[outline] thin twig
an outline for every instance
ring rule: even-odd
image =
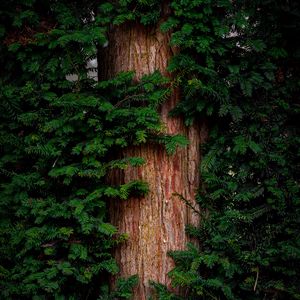
[[[256,290],[259,276],[259,268],[257,268],[256,274],[256,278],[255,283],[253,289],[255,293]]]
[[[196,213],[199,214],[201,214],[201,212],[194,207],[191,203],[190,201],[185,198],[180,194],[176,192],[172,194],[172,196],[176,196],[177,197],[181,200]]]
[[[118,107],[124,102],[130,99],[132,99],[137,98],[144,95],[144,93],[140,93],[140,94],[129,95],[127,96],[123,99],[116,103],[114,107]]]

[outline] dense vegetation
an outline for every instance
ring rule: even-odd
[[[0,4],[1,89],[0,162],[1,179],[0,200],[0,294],[3,299],[109,299],[130,298],[130,288],[136,281],[135,277],[120,281],[115,291],[109,292],[107,286],[109,275],[117,273],[118,269],[110,249],[125,239],[108,221],[107,202],[147,193],[147,184],[139,181],[116,186],[109,185],[106,179],[111,169],[143,164],[140,158],[115,159],[111,154],[126,146],[148,142],[164,142],[171,155],[178,143],[185,143],[179,136],[174,140],[163,136],[157,108],[170,92],[168,80],[156,73],[146,76],[138,83],[132,82],[133,74],[124,73],[111,80],[97,82],[88,75],[87,62],[97,56],[97,49],[106,44],[106,27],[136,20],[148,26],[160,21],[160,1],[115,1],[99,3],[94,1],[53,1],[18,0]],[[154,283],[158,299],[300,299],[300,261],[298,161],[299,141],[296,123],[299,110],[299,37],[300,9],[297,1],[282,1],[174,0],[170,2],[172,13],[161,26],[162,31],[172,31],[171,44],[181,49],[168,65],[183,93],[182,101],[171,114],[184,116],[188,127],[195,119],[204,118],[210,127],[210,138],[205,147],[201,169],[202,183],[198,196],[202,220],[200,228],[187,227],[187,233],[199,239],[200,249],[190,244],[186,251],[170,253],[177,266],[170,274],[174,285],[182,287],[185,297],[174,295],[161,285]],[[65,79],[68,74],[76,74],[74,81]]]
[[[145,182],[132,182],[117,186],[107,184],[105,178],[110,169],[125,168],[129,165],[139,165],[144,162],[139,158],[114,159],[110,154],[130,144],[144,142],[147,134],[157,136],[160,130],[159,116],[155,109],[167,90],[159,87],[164,80],[156,73],[143,78],[139,84],[132,85],[133,74],[125,73],[110,81],[96,82],[87,75],[86,62],[96,56],[96,48],[106,42],[104,29],[99,21],[91,19],[91,8],[88,2],[68,4],[54,1],[39,3],[18,3],[13,2],[1,11],[2,25],[1,62],[1,162],[1,202],[0,206],[1,222],[1,264],[0,275],[2,299],[39,299],[51,295],[56,299],[95,299],[106,294],[99,291],[99,283],[104,286],[107,281],[107,275],[118,273],[118,267],[109,250],[127,237],[116,233],[116,229],[107,220],[107,198],[125,199],[132,194],[142,194],[148,191]],[[121,289],[114,292],[111,296],[128,297],[127,283],[131,286],[137,279],[132,278],[128,283],[120,282]],[[68,74],[75,74],[79,80],[71,81],[65,80]],[[134,96],[136,101],[129,107],[128,102]]]
[[[300,6],[296,1],[173,1],[174,16],[161,26],[164,30],[173,29],[172,42],[182,48],[181,53],[169,64],[172,71],[185,72],[181,82],[185,97],[174,113],[183,113],[188,125],[196,118],[207,117],[211,125],[210,139],[205,148],[205,155],[201,168],[203,183],[198,196],[201,212],[202,224],[201,228],[188,228],[188,232],[198,238],[201,246],[199,250],[191,244],[187,251],[171,253],[178,266],[170,274],[174,284],[187,288],[190,299],[300,299],[299,271],[300,267],[299,204],[299,164],[297,159],[299,152],[299,137],[296,124],[299,111],[299,59],[300,55],[299,40],[294,38],[300,34]],[[176,299],[165,295],[161,287],[161,299]]]

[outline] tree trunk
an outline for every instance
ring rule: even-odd
[[[172,259],[167,256],[167,251],[184,249],[188,240],[184,230],[187,223],[196,225],[199,221],[198,216],[177,197],[171,196],[175,192],[180,193],[195,205],[195,194],[199,184],[199,171],[200,151],[199,146],[206,135],[206,128],[197,124],[188,128],[186,128],[181,118],[174,118],[168,117],[168,113],[176,104],[179,100],[179,91],[175,91],[161,106],[161,117],[166,126],[166,134],[183,134],[189,138],[190,142],[188,147],[177,150],[175,155],[169,157],[161,145],[147,145],[132,147],[124,151],[124,156],[136,156],[143,157],[146,161],[145,165],[137,168],[130,167],[121,173],[114,173],[112,181],[117,182],[126,182],[137,179],[147,181],[151,190],[147,196],[141,199],[131,199],[124,201],[112,201],[110,209],[111,221],[122,232],[126,232],[129,236],[128,240],[116,249],[115,256],[120,266],[120,272],[118,276],[129,276],[135,274],[139,275],[139,283],[134,292],[134,299],[139,300],[147,299],[151,292],[149,285],[149,279],[171,286],[167,274],[174,266]],[[159,32],[159,26],[146,27],[140,24],[132,22],[113,27],[110,31],[108,47],[104,49],[100,60],[104,62],[100,71],[101,78],[111,78],[119,72],[132,70],[136,71],[136,80],[140,79],[142,75],[158,70],[165,76],[171,76],[166,71],[168,60],[173,54],[169,44],[169,35]]]

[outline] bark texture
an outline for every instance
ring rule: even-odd
[[[195,194],[199,184],[199,173],[200,151],[199,146],[206,135],[206,128],[197,124],[191,127],[186,128],[181,118],[174,118],[168,117],[168,113],[176,104],[179,100],[179,92],[175,91],[161,107],[161,117],[166,127],[166,132],[170,134],[184,134],[191,140],[189,146],[183,149],[178,149],[174,156],[168,156],[164,148],[158,145],[147,145],[126,149],[124,156],[140,156],[146,160],[146,164],[138,168],[129,168],[122,173],[114,173],[112,180],[116,182],[126,182],[136,179],[144,180],[149,183],[150,191],[148,195],[141,199],[130,199],[126,201],[112,201],[110,209],[112,223],[118,227],[120,232],[126,232],[129,236],[129,240],[116,249],[115,255],[120,267],[120,276],[127,276],[135,274],[139,275],[139,284],[135,291],[134,300],[145,300],[151,293],[148,280],[153,280],[164,284],[171,285],[167,274],[174,266],[172,259],[167,256],[168,250],[175,250],[184,249],[188,240],[185,231],[185,224],[190,223],[195,224],[199,223],[198,216],[179,199],[171,195],[176,192],[181,194],[195,205]],[[101,59],[104,63],[100,71],[101,78],[110,78],[119,72],[132,70],[136,71],[136,80],[140,79],[142,75],[158,70],[164,75],[169,76],[166,71],[168,60],[173,54],[172,50],[169,45],[169,36],[160,32],[158,27],[146,27],[136,23],[130,23],[115,27],[110,31],[108,47],[103,51]]]

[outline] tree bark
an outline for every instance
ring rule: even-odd
[[[160,113],[168,134],[182,134],[188,137],[190,143],[186,148],[178,149],[175,155],[169,157],[162,146],[149,144],[129,148],[124,151],[124,156],[136,156],[143,157],[146,161],[146,165],[136,168],[130,167],[121,173],[115,172],[111,180],[116,183],[125,182],[137,179],[147,181],[151,191],[142,199],[131,199],[124,201],[112,201],[110,205],[111,222],[116,225],[120,232],[125,232],[129,235],[129,239],[116,249],[115,256],[120,266],[120,272],[118,276],[129,276],[135,274],[139,275],[139,285],[135,288],[133,300],[143,300],[148,298],[151,292],[149,285],[149,279],[171,286],[167,274],[174,266],[172,259],[166,255],[169,250],[180,250],[185,248],[188,238],[185,233],[185,227],[187,223],[196,225],[199,221],[199,217],[177,197],[171,195],[176,192],[181,194],[195,206],[195,194],[199,184],[200,144],[206,136],[206,128],[197,124],[187,128],[180,117],[172,118],[168,116],[169,111],[178,103],[180,95],[178,89],[161,105]],[[109,33],[109,43],[101,55],[102,66],[100,72],[100,76],[106,79],[112,77],[121,71],[135,70],[137,81],[143,75],[158,70],[165,76],[170,76],[166,70],[168,61],[173,54],[169,41],[170,36],[160,32],[159,27],[148,27],[132,22],[113,27]]]

